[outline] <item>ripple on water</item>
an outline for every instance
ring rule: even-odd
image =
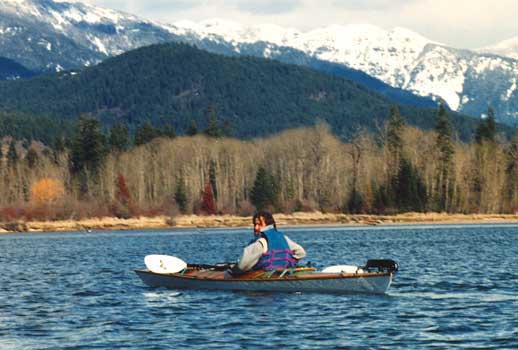
[[[147,288],[132,271],[143,266],[143,256],[152,253],[165,253],[178,256],[190,262],[213,263],[237,258],[251,233],[247,230],[216,230],[165,232],[103,232],[88,234],[13,235],[0,237],[0,259],[3,269],[0,279],[0,350],[37,349],[163,349],[167,348],[198,349],[326,348],[333,349],[438,349],[517,348],[518,276],[514,270],[518,264],[518,226],[466,226],[416,226],[372,228],[287,228],[288,235],[305,247],[312,261],[324,266],[339,264],[362,264],[369,258],[395,258],[402,267],[387,295],[336,295],[293,293],[239,293],[211,291],[177,291]]]

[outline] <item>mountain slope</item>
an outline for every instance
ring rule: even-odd
[[[518,96],[516,80],[518,73],[518,60],[485,53],[449,48],[403,28],[386,31],[371,25],[330,26],[307,32],[272,25],[246,26],[219,20],[212,20],[199,23],[181,22],[171,25],[160,24],[120,12],[79,3],[66,3],[49,0],[3,0],[0,4],[0,55],[14,60],[33,70],[59,70],[93,65],[107,58],[145,45],[175,41],[188,42],[206,50],[233,55],[250,55],[277,59],[283,62],[304,65],[352,79],[398,102],[416,106],[432,105],[428,98],[415,99],[408,91],[426,97],[445,100],[451,109],[476,116],[484,114],[489,105],[495,109],[497,120],[513,124],[518,121]],[[394,89],[368,78],[364,79],[358,71],[380,80]]]
[[[228,57],[209,53],[184,44],[163,44],[141,48],[107,60],[97,66],[78,71],[61,72],[38,77],[28,80],[0,82],[0,111],[19,111],[32,114],[53,116],[59,118],[73,118],[83,112],[98,116],[108,125],[122,119],[133,127],[147,121],[157,124],[173,123],[180,132],[186,129],[194,119],[202,129],[208,120],[205,115],[209,106],[214,106],[221,123],[228,122],[234,129],[237,137],[252,137],[271,134],[287,128],[312,125],[321,120],[328,123],[336,134],[346,137],[359,127],[374,129],[387,118],[391,102],[387,99],[345,79],[334,77],[305,68],[269,60],[250,57]],[[435,110],[404,107],[402,111],[411,124],[427,128],[433,127]],[[462,137],[469,138],[476,127],[477,121],[466,117],[455,117]]]
[[[81,3],[55,2],[51,0],[3,0],[0,4],[0,55],[13,59],[31,69],[38,70],[61,70],[93,65],[107,58],[141,46],[174,40],[176,36],[163,27],[129,14]]]
[[[421,98],[403,90],[395,88],[356,70],[316,59],[296,49],[280,47],[271,44],[267,46],[242,44],[238,49],[228,42],[201,38],[194,33],[184,33],[177,27],[163,25],[140,19],[132,15],[79,3],[58,3],[48,0],[8,0],[0,5],[0,53],[19,61],[34,69],[55,71],[93,65],[111,56],[146,45],[168,42],[187,42],[212,52],[230,55],[249,55],[263,57],[270,51],[270,57],[288,63],[293,63],[307,66],[351,79],[390,98],[396,102],[417,106],[432,106],[436,105],[429,99]]]
[[[507,39],[492,45],[477,49],[476,51],[482,53],[487,53],[507,57],[514,59],[518,59],[518,36],[508,39]]]
[[[210,20],[197,23],[183,21],[175,24],[177,35],[189,35],[216,42],[229,42],[239,51],[242,46],[257,44],[264,47],[264,42],[293,48],[321,60],[339,64],[362,71],[392,86],[410,91],[422,96],[428,96],[444,99],[453,110],[477,116],[485,112],[490,104],[496,111],[498,120],[513,124],[518,121],[518,94],[516,80],[518,73],[518,60],[479,52],[450,48],[430,40],[403,28],[396,28],[390,31],[386,31],[371,25],[330,26],[305,33],[276,26],[243,26],[223,20]],[[263,54],[269,57],[272,50],[266,47]]]
[[[281,47],[265,42],[258,42],[249,44],[245,43],[236,46],[225,41],[208,39],[201,39],[189,38],[188,42],[198,47],[208,51],[225,55],[234,56],[246,55],[257,57],[267,57],[284,63],[300,65],[353,81],[367,88],[388,98],[396,103],[412,106],[433,108],[437,107],[437,102],[430,98],[420,96],[399,88],[395,88],[361,71],[339,64],[318,59],[299,50],[287,47]]]
[[[29,70],[25,67],[12,60],[0,56],[0,80],[12,80],[21,78],[30,77],[36,75],[36,73]]]

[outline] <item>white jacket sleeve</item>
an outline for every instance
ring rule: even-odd
[[[237,269],[242,272],[249,271],[259,260],[264,251],[264,247],[262,243],[260,238],[259,240],[245,247],[241,256],[238,261],[237,265]]]
[[[307,255],[306,254],[305,250],[301,246],[290,239],[286,236],[284,237],[286,238],[289,248],[289,249],[293,251],[293,257],[298,260],[299,260],[305,257]]]

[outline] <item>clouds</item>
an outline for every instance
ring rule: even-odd
[[[275,0],[256,0],[252,1],[235,1],[237,4],[237,8],[242,10],[253,14],[266,15],[279,14],[291,12],[303,6],[303,2],[298,0],[275,1]]]
[[[306,31],[319,27],[334,24],[368,23],[387,29],[399,26],[413,30],[433,40],[457,47],[472,48],[483,46],[518,35],[518,8],[513,0],[341,0],[180,0],[82,0],[90,3],[131,13],[142,17],[169,23],[187,19],[197,21],[218,17],[246,24],[272,23]]]
[[[335,0],[331,2],[334,7],[354,11],[358,11],[362,10],[371,11],[383,11],[389,9],[397,9],[417,1],[413,0],[351,0],[345,1]]]

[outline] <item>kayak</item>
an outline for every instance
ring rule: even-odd
[[[225,271],[229,266],[225,264],[209,265],[192,264],[188,265],[180,271],[173,273],[152,271],[148,269],[136,269],[136,273],[147,286],[154,287],[164,287],[170,289],[192,289],[237,291],[292,292],[346,293],[368,293],[381,294],[386,293],[392,281],[394,274],[397,270],[397,264],[391,260],[369,260],[365,266],[356,268],[355,270],[347,269],[340,270],[341,265],[318,272],[315,267],[297,267],[283,270],[267,271],[252,271],[233,277],[226,276]]]

